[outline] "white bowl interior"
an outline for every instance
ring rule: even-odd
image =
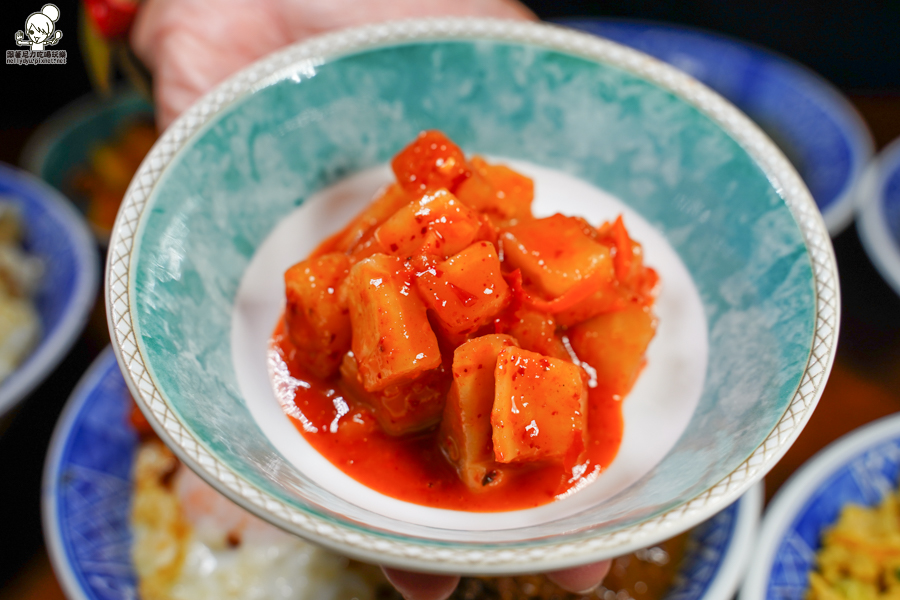
[[[659,463],[685,430],[702,393],[707,364],[706,325],[702,302],[687,270],[665,237],[628,205],[570,175],[528,163],[491,157],[535,179],[535,216],[548,216],[557,212],[580,215],[597,224],[623,214],[631,235],[644,245],[646,262],[667,276],[654,310],[659,319],[659,329],[648,351],[648,365],[623,405],[625,427],[622,445],[612,465],[584,490],[546,506],[496,514],[435,509],[390,498],[357,482],[329,462],[304,440],[287,418],[275,394],[267,365],[266,350],[269,337],[284,308],[283,272],[297,260],[309,254],[324,231],[332,233],[363,207],[376,191],[394,179],[387,165],[359,172],[311,196],[309,200],[289,214],[262,243],[245,270],[234,303],[231,337],[234,371],[251,415],[280,454],[325,490],[361,508],[395,520],[446,529],[486,531],[517,528],[546,523],[563,516],[571,516],[629,487]]]

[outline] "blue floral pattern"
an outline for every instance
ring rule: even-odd
[[[689,540],[687,550],[680,569],[672,586],[665,597],[665,600],[698,600],[705,595],[722,565],[725,555],[734,539],[735,528],[740,501],[738,501],[694,529]]]

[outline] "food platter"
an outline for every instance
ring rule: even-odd
[[[694,412],[702,390],[707,360],[707,340],[695,333],[707,329],[701,301],[682,262],[666,240],[634,210],[578,180],[533,164],[505,161],[535,180],[537,189],[553,190],[556,195],[539,195],[534,207],[536,215],[548,216],[556,212],[580,215],[597,224],[612,215],[623,214],[635,239],[642,241],[647,262],[666,274],[665,289],[654,309],[659,318],[659,334],[650,349],[646,366],[623,406],[628,425],[618,456],[600,480],[566,504],[565,509],[556,503],[528,511],[450,513],[388,498],[348,477],[310,446],[298,439],[297,431],[285,417],[281,401],[273,396],[268,363],[259,360],[261,349],[266,348],[272,328],[284,309],[282,272],[311,251],[310,241],[316,239],[315,228],[326,222],[346,223],[350,217],[337,211],[359,206],[359,202],[341,202],[342,198],[366,199],[393,177],[385,167],[362,171],[316,194],[280,222],[255,253],[243,275],[236,297],[233,318],[233,361],[236,366],[236,376],[253,418],[281,454],[294,464],[303,464],[305,472],[321,487],[384,516],[429,525],[444,523],[483,531],[551,521],[565,514],[574,514],[627,488],[658,464],[677,441]]]
[[[107,154],[101,159],[106,177],[119,178],[130,176],[129,168],[136,168],[133,156],[123,161],[123,139],[133,135],[136,126],[146,126],[153,119],[153,108],[145,98],[135,92],[117,91],[109,98],[101,99],[94,95],[85,96],[72,102],[47,119],[30,137],[22,153],[20,163],[28,171],[47,182],[68,197],[86,217],[99,244],[106,246],[112,219],[116,205],[101,207],[102,202],[115,202],[115,197],[98,202],[97,181],[91,182],[95,189],[84,189],[89,177],[97,177],[91,171],[93,162],[97,162],[99,151]]]

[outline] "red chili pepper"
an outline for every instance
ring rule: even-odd
[[[123,37],[127,35],[135,18],[139,4],[139,0],[84,0],[86,12],[99,33],[106,39],[114,39]]]
[[[562,295],[549,301],[531,295],[523,288],[523,280],[520,269],[517,269],[509,273],[504,273],[503,276],[509,286],[512,293],[512,299],[507,310],[513,314],[521,305],[549,314],[557,314],[571,308],[598,291],[608,284],[603,274],[598,272],[587,277]]]
[[[632,242],[625,227],[621,215],[619,215],[613,225],[611,231],[616,247],[616,253],[614,257],[614,265],[616,276],[619,281],[624,281],[631,271],[633,256]]]
[[[557,314],[572,308],[582,301],[599,291],[608,283],[604,274],[598,272],[588,276],[562,295],[549,301],[533,297],[523,291],[525,304],[539,311],[549,314]]]
[[[511,272],[501,274],[510,288],[511,294],[511,299],[508,309],[512,312],[516,311],[522,306],[524,297],[527,295],[523,287],[523,278],[520,269],[516,269]]]

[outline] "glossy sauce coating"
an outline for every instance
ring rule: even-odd
[[[613,461],[622,438],[621,402],[643,368],[645,350],[656,329],[652,310],[658,278],[644,263],[640,244],[630,238],[621,217],[596,228],[581,218],[558,214],[537,219],[531,211],[535,185],[528,177],[474,156],[468,161],[460,148],[439,131],[425,131],[397,154],[391,164],[396,178],[357,217],[285,273],[286,310],[272,337],[269,357],[274,386],[282,406],[309,443],[334,465],[359,482],[389,496],[429,506],[468,511],[505,511],[542,505],[585,486]]]
[[[612,462],[621,443],[623,428],[621,400],[598,388],[590,388],[588,400],[588,447],[580,478],[565,472],[560,463],[538,465],[528,464],[509,469],[503,485],[474,494],[462,481],[439,447],[436,429],[413,436],[393,437],[381,431],[369,409],[345,393],[338,378],[322,380],[307,373],[280,321],[271,338],[269,362],[286,369],[293,381],[275,381],[282,405],[293,423],[309,444],[344,473],[370,488],[397,499],[438,508],[479,512],[503,511],[530,508],[548,503],[567,490],[592,479]]]

